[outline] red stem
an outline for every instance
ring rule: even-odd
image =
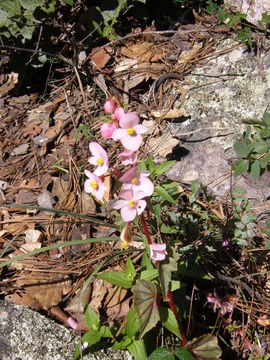
[[[187,340],[181,324],[181,322],[176,308],[173,299],[172,294],[169,289],[167,293],[167,299],[169,303],[169,305],[171,309],[174,314],[177,321],[178,327],[181,335],[182,341],[183,346],[186,347],[187,343]]]
[[[145,234],[149,245],[153,244],[152,243],[149,232],[147,226],[145,218],[143,212],[140,216],[141,221],[144,231]]]
[[[179,316],[173,300],[172,294],[169,289],[167,293],[167,298],[169,305],[171,309],[174,314],[177,321],[178,327],[181,335],[182,341],[183,346],[186,347],[187,341],[185,334],[183,330]],[[145,218],[143,212],[140,216],[141,221],[144,231],[146,237],[149,245],[153,244],[152,243],[149,232],[147,226]],[[156,262],[156,267],[158,268],[159,266],[159,262]]]

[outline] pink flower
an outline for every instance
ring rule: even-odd
[[[134,165],[137,161],[137,153],[129,150],[125,150],[121,153],[120,153],[118,157],[120,157],[122,165],[126,166],[129,165]]]
[[[217,309],[221,309],[220,310],[221,315],[225,315],[227,313],[232,313],[233,311],[235,302],[238,300],[238,296],[236,295],[229,295],[222,297],[218,296],[215,290],[214,289],[214,293],[212,293],[208,294],[207,299],[208,303],[209,303],[213,306],[213,310],[215,313]]]
[[[107,154],[105,150],[97,143],[92,141],[89,145],[90,150],[93,156],[89,158],[88,162],[93,165],[97,165],[97,167],[94,172],[95,175],[99,176],[103,175],[107,172],[109,165]]]
[[[115,141],[121,140],[121,142],[125,149],[133,151],[137,151],[140,146],[142,142],[142,137],[141,135],[149,130],[144,126],[139,124],[139,117],[133,112],[129,112],[122,116],[119,122],[120,128],[115,130],[112,137]]]
[[[148,172],[140,171],[135,167],[133,167],[127,171],[120,179],[121,180],[119,181],[123,183],[122,190],[126,190],[131,189],[136,192],[138,191],[143,192],[145,197],[150,196],[153,194],[154,190],[154,186],[152,182],[147,177],[151,174]]]
[[[138,192],[134,193],[131,189],[126,191],[122,191],[118,194],[121,200],[118,200],[114,203],[113,208],[116,209],[120,209],[121,215],[124,221],[129,222],[134,220],[137,214],[139,215],[142,213],[146,206],[146,201],[141,199],[145,196],[142,192]]]
[[[150,258],[155,261],[163,261],[165,258],[167,254],[166,248],[166,244],[164,243],[160,244],[151,244],[149,245],[150,251]]]
[[[104,123],[101,127],[101,133],[102,137],[106,140],[112,138],[112,136],[114,132],[116,129],[116,128],[114,124]]]
[[[105,192],[107,189],[100,178],[93,173],[87,170],[85,170],[85,175],[89,178],[85,181],[84,185],[84,189],[86,193],[89,193],[94,195],[98,200],[102,200],[103,197]]]
[[[114,112],[114,117],[117,121],[121,121],[120,120],[125,114],[125,112],[123,108],[119,106],[119,107],[116,108]]]
[[[115,105],[113,101],[109,100],[107,100],[104,105],[104,112],[107,113],[113,113],[115,109]]]

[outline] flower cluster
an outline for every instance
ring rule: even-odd
[[[137,159],[137,152],[142,143],[142,134],[147,133],[147,128],[139,123],[139,116],[134,112],[125,112],[118,102],[112,99],[107,101],[104,106],[104,112],[109,115],[109,121],[101,125],[101,135],[105,140],[112,139],[115,141],[120,141],[124,148],[119,157],[123,166],[130,166],[119,179],[122,185],[118,197],[113,206],[114,209],[120,210],[122,219],[126,222],[128,227],[137,215],[141,215],[147,204],[145,199],[153,194],[154,190],[154,186],[149,177],[150,173],[145,171],[140,171],[136,165]],[[109,169],[108,157],[106,152],[97,142],[91,142],[89,146],[92,155],[88,160],[90,164],[97,166],[93,172],[85,170],[85,174],[88,178],[85,182],[85,191],[92,194],[99,200],[103,199],[106,189],[104,182],[104,176]],[[158,261],[165,259],[166,253],[166,244],[154,244],[156,247],[152,249],[150,245],[151,254],[151,258]]]

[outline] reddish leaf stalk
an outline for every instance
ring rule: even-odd
[[[177,321],[178,327],[181,335],[182,341],[183,346],[186,347],[187,341],[185,334],[183,330],[179,316],[173,300],[172,294],[169,289],[167,293],[167,298],[169,305],[171,309],[174,314]],[[153,244],[152,243],[149,232],[147,226],[145,218],[143,212],[140,216],[141,221],[144,231],[146,237],[149,245]],[[158,269],[159,262],[156,262],[156,266]]]
[[[149,232],[147,226],[145,218],[143,212],[140,216],[141,221],[144,231],[146,237],[149,245],[153,244],[152,243]]]
[[[167,299],[169,303],[169,305],[171,309],[174,314],[177,321],[178,327],[181,335],[182,341],[183,346],[186,347],[187,343],[187,340],[181,324],[181,322],[178,314],[173,300],[172,294],[169,289],[167,293]]]

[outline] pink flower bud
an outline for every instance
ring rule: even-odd
[[[111,138],[113,134],[116,129],[116,128],[114,124],[104,123],[101,127],[101,131],[102,137],[106,140]]]
[[[73,329],[76,330],[78,328],[78,324],[76,320],[75,320],[71,317],[70,316],[67,320],[68,325]]]
[[[125,112],[123,108],[121,107],[117,107],[114,112],[114,118],[119,121],[120,121],[120,120],[125,114]]]
[[[150,251],[150,258],[155,261],[163,261],[165,258],[167,254],[166,248],[166,244],[164,243],[160,244],[153,244],[149,245]]]
[[[115,105],[114,105],[113,101],[109,100],[107,100],[104,105],[104,112],[107,113],[113,113],[115,109]]]

